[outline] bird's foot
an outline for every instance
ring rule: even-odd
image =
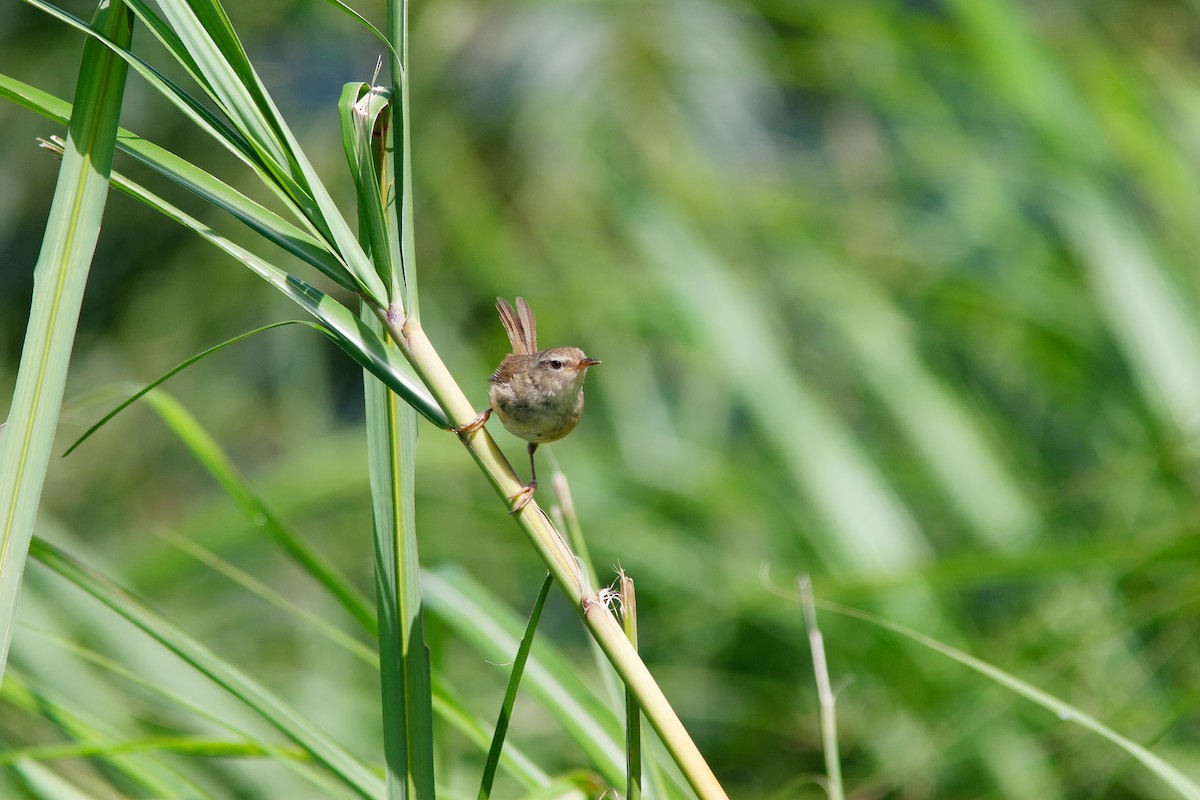
[[[528,484],[518,493],[508,500],[514,504],[509,513],[510,516],[515,515],[522,511],[529,503],[532,499],[537,486],[536,480]]]
[[[460,427],[451,427],[448,429],[458,435],[460,439],[465,440],[467,436],[482,428],[489,418],[492,412],[490,408],[486,409],[471,421]]]

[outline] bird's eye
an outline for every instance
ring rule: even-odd
[[[552,360],[548,362],[550,367],[556,370],[561,369],[562,365],[562,362],[558,360]]]

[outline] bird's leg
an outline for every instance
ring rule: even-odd
[[[487,422],[493,410],[489,407],[472,420],[461,427],[451,427],[448,429],[457,434],[459,438],[464,440],[467,436],[481,428]]]
[[[529,442],[528,449],[531,471],[531,480],[518,494],[513,496],[510,500],[515,503],[509,515],[514,515],[520,512],[532,499],[537,486],[536,471],[535,467],[534,454],[538,446],[537,442]]]

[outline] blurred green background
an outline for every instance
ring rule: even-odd
[[[1029,3],[977,0],[930,2],[439,0],[414,5],[411,39],[414,187],[422,315],[433,342],[480,409],[488,376],[507,349],[493,300],[523,294],[537,311],[542,345],[576,344],[605,362],[589,378],[585,419],[570,439],[538,453],[564,467],[602,581],[618,563],[638,582],[642,653],[733,798],[823,797],[812,778],[822,770],[811,662],[792,581],[810,572],[818,597],[870,609],[962,648],[1084,709],[1200,780],[1200,672],[1196,433],[1200,431],[1200,21],[1195,4],[1165,0]],[[358,750],[377,758],[376,676],[323,645],[304,622],[274,609],[170,544],[173,535],[204,544],[298,603],[352,630],[350,623],[239,511],[148,409],[133,407],[48,474],[41,534],[121,579],[214,649],[259,676]],[[859,621],[822,614],[848,788],[854,798],[1155,798],[1174,796],[1113,745],[902,639]],[[234,346],[174,377],[165,387],[197,416],[273,508],[370,592],[372,561],[360,370],[311,330],[287,326]],[[92,273],[62,423],[62,450],[122,397],[194,353],[244,330],[300,314],[244,269],[125,196],[112,196]],[[336,100],[342,83],[371,79],[380,45],[343,15],[318,2],[261,1],[228,8],[262,77],[349,215],[354,201],[337,131]],[[524,614],[545,571],[453,436],[422,425],[417,486],[423,563],[460,566]],[[12,105],[0,105],[0,389],[11,391],[56,164],[32,139],[60,131]],[[139,665],[171,660],[36,565],[29,567],[13,663],[63,692],[84,691],[96,705],[135,703],[78,666],[56,674],[50,630]],[[20,3],[0,13],[0,70],[69,99],[82,38]],[[265,194],[134,76],[122,124],[263,199]],[[507,676],[432,619],[433,661],[484,717],[493,717]],[[511,736],[551,771],[585,764],[549,719],[523,700]],[[574,654],[586,680],[594,673],[574,612],[553,594],[542,634]],[[438,763],[446,786],[472,794],[482,757],[447,731]],[[261,764],[230,762],[213,779],[233,796],[258,796]],[[150,185],[236,239],[253,243],[234,223],[148,179]],[[5,741],[30,744],[44,735],[11,710],[0,714]],[[523,443],[490,426],[522,476]],[[262,253],[326,289],[320,278],[276,251]],[[135,49],[153,61],[156,46],[135,30]],[[382,4],[353,4],[380,23]]]

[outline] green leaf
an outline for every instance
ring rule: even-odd
[[[126,63],[92,39],[85,43],[64,156],[39,259],[34,269],[34,295],[6,434],[0,442],[0,677],[7,662],[21,577],[33,530],[57,424],[78,316],[108,193],[112,160],[126,74]],[[119,0],[111,6],[103,5],[96,15],[95,26],[121,45],[129,45],[133,20]]]
[[[316,288],[276,267],[217,233],[173,205],[119,174],[113,173],[113,184],[122,191],[152,207],[192,230],[242,263],[322,322],[327,335],[361,365],[381,380],[431,422],[444,429],[450,425],[447,417],[396,350],[387,346],[380,336],[345,307]]]
[[[828,602],[817,602],[817,606],[831,612],[859,619],[893,632],[945,656],[989,678],[998,684],[1050,711],[1063,721],[1073,722],[1095,733],[1115,744],[1143,765],[1181,796],[1190,800],[1200,800],[1200,786],[1193,782],[1178,769],[1140,745],[1115,731],[1081,710],[995,666],[905,626],[860,610]]]
[[[380,662],[385,751],[388,768],[389,798],[434,798],[432,691],[428,651],[425,644],[423,606],[415,518],[415,466],[416,416],[410,407],[398,403],[396,396],[372,376],[364,374],[369,459],[374,527]],[[364,309],[364,323],[382,332],[382,323]]]
[[[292,559],[330,593],[349,614],[368,632],[375,632],[375,619],[362,596],[325,558],[281,520],[253,491],[218,444],[199,424],[190,412],[170,396],[162,392],[153,392],[143,397],[178,437],[187,449],[221,485],[250,521],[277,542]]]
[[[490,796],[516,698],[543,608],[553,582],[553,576],[548,574],[543,583],[535,602],[515,657],[490,748],[488,754],[478,796],[479,800],[485,800]]]
[[[29,550],[34,558],[114,610],[245,704],[287,737],[305,750],[343,783],[364,798],[375,798],[383,793],[383,784],[369,768],[257,681],[226,661],[164,618],[112,581],[74,560],[55,547],[36,539]]]

